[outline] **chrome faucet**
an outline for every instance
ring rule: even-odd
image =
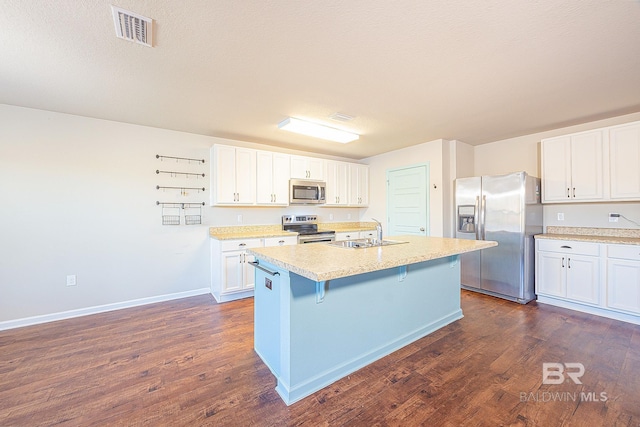
[[[374,218],[371,219],[377,223],[376,229],[377,233],[377,242],[380,243],[383,241],[383,233],[382,226],[381,222],[377,220]]]

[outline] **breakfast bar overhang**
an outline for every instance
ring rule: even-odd
[[[460,275],[459,254],[495,246],[495,242],[412,236],[393,237],[407,243],[356,249],[340,248],[325,244],[301,245],[249,249],[256,259],[254,348],[277,379],[276,390],[287,405],[291,404],[410,343],[417,340],[450,323],[463,317],[460,305]]]

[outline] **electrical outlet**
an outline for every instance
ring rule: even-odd
[[[237,221],[238,223],[242,223],[243,221],[243,216],[240,214],[238,214],[237,217]]]
[[[334,215],[333,214],[329,214],[329,219],[332,220],[334,219]]]
[[[614,223],[619,221],[620,214],[616,213],[609,213],[609,222]]]
[[[347,214],[347,219],[351,219],[351,214],[349,214],[351,213]]]
[[[67,275],[66,278],[66,286],[76,286],[77,284],[77,276],[75,275]]]
[[[558,213],[557,216],[557,220],[560,221],[564,221],[564,213]]]

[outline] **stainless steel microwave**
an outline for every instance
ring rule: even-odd
[[[294,205],[297,204],[324,204],[326,201],[326,183],[323,181],[292,179],[290,182],[290,190],[289,194],[290,198],[289,203]]]

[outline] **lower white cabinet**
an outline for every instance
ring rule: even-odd
[[[253,296],[254,280],[254,267],[249,263],[254,261],[254,257],[246,253],[246,249],[267,246],[277,246],[297,244],[297,236],[282,237],[224,240],[211,239],[212,270],[211,275],[211,292],[217,302],[224,302],[238,299]]]
[[[600,244],[557,240],[537,240],[537,256],[536,294],[563,298],[584,303],[598,305],[600,298]]]
[[[539,302],[550,304],[633,323],[640,324],[640,245],[624,245],[548,239],[536,239],[536,292]]]
[[[607,307],[612,309],[630,313],[640,315],[640,246],[620,245],[608,245],[607,274]]]

